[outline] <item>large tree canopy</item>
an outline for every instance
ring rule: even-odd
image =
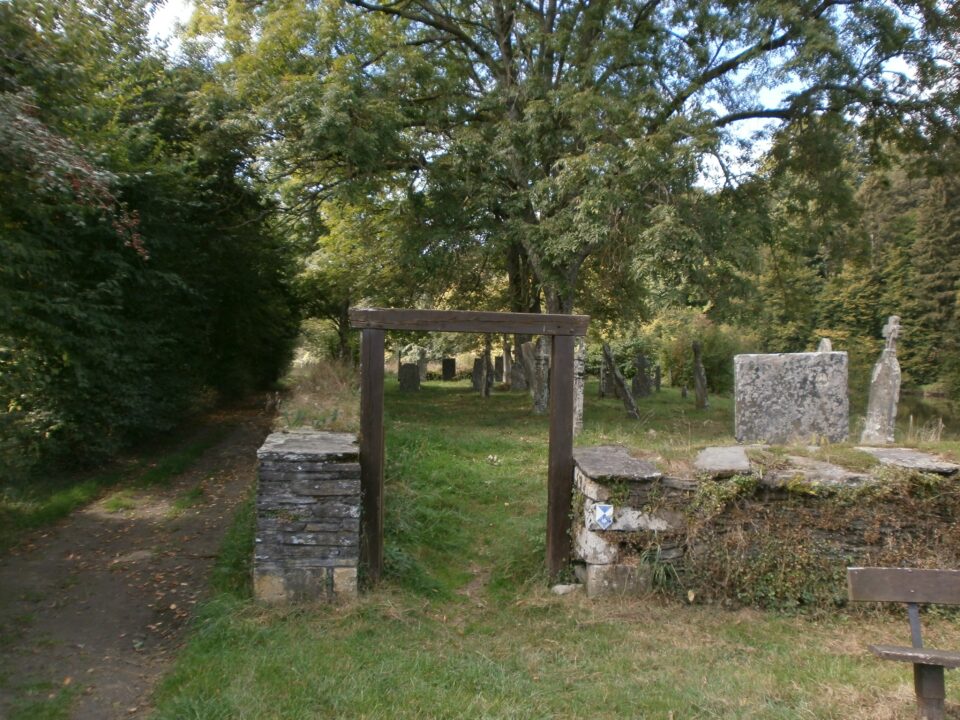
[[[511,279],[513,309],[530,309],[537,301],[518,292],[531,278],[542,291],[549,311],[571,312],[588,262],[600,262],[615,247],[619,267],[644,280],[686,264],[723,266],[732,249],[721,234],[700,232],[688,211],[698,203],[677,202],[694,184],[707,156],[721,157],[745,121],[760,119],[795,125],[794,158],[809,120],[829,116],[857,125],[864,137],[928,141],[955,126],[956,66],[952,61],[958,17],[953,6],[933,1],[805,0],[798,2],[713,2],[705,0],[477,2],[331,0],[314,4],[267,2],[244,8],[237,4],[198,13],[196,30],[222,30],[240,86],[262,107],[269,172],[283,178],[289,208],[322,213],[322,202],[340,196],[393,216],[406,216],[421,257],[452,252],[462,257],[495,246]]]

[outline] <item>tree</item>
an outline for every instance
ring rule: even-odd
[[[238,76],[262,107],[272,169],[300,183],[300,205],[321,198],[385,193],[412,207],[430,207],[434,213],[410,231],[422,234],[422,258],[439,249],[432,228],[443,227],[448,241],[471,252],[482,246],[496,246],[513,289],[512,310],[536,307],[526,289],[532,284],[549,312],[571,312],[589,258],[616,259],[650,282],[680,263],[696,261],[705,237],[682,208],[706,156],[718,156],[737,124],[747,120],[770,120],[803,129],[822,127],[819,118],[832,118],[835,124],[856,123],[873,140],[891,132],[916,141],[953,128],[956,89],[937,53],[954,42],[957,18],[944,6],[925,0],[899,4],[880,0],[807,0],[797,3],[622,0],[611,2],[470,2],[331,0],[312,6],[280,2],[238,7],[204,16],[217,18]],[[906,56],[917,78],[892,71],[888,62]],[[763,103],[777,87],[788,87],[781,102]],[[720,257],[730,246],[726,237],[713,251]]]

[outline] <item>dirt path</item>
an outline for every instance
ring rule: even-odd
[[[106,498],[78,512],[53,528],[37,534],[0,561],[0,718],[5,720],[30,701],[69,705],[67,717],[78,720],[146,717],[150,692],[172,660],[192,610],[207,590],[209,573],[236,506],[255,479],[255,452],[268,431],[269,419],[256,409],[226,410],[210,419],[225,435],[167,487],[124,491],[122,503]]]

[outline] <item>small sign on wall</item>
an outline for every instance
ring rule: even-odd
[[[602,530],[606,530],[613,524],[614,520],[613,516],[614,506],[607,504],[595,504],[593,507],[596,523]]]

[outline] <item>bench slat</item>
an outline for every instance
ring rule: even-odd
[[[849,599],[855,601],[960,604],[960,570],[943,570],[900,568],[855,568],[847,568]]]
[[[882,659],[919,664],[939,666],[946,668],[955,668],[960,667],[960,652],[938,650],[927,648],[916,648],[904,646],[870,645],[869,650]]]

